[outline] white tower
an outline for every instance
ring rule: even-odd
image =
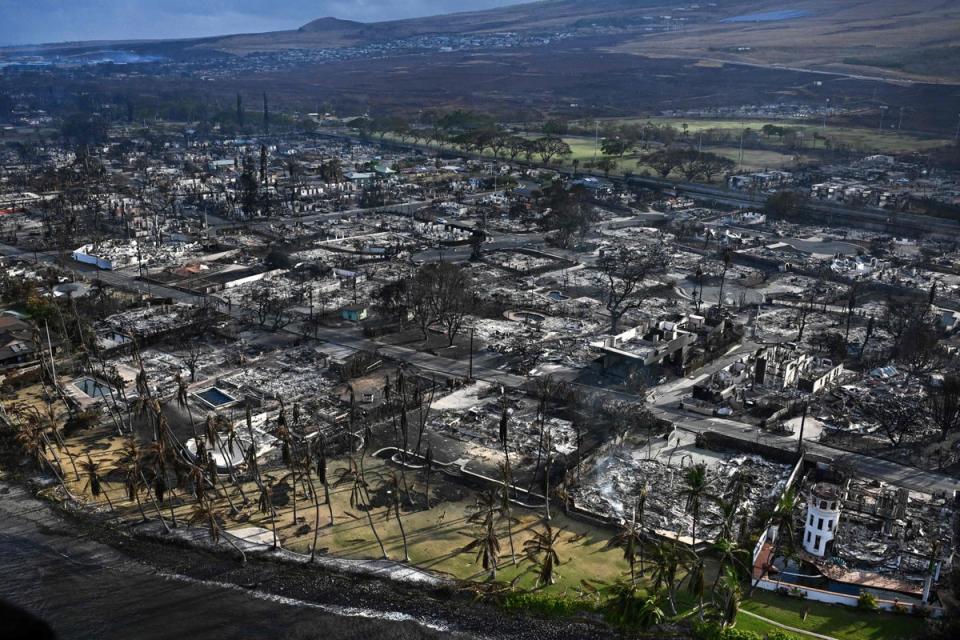
[[[821,557],[825,555],[828,543],[834,539],[841,510],[841,490],[837,485],[826,483],[818,483],[812,487],[808,495],[807,510],[805,517],[803,538],[802,542],[804,550],[815,556]]]

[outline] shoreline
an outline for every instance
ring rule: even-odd
[[[436,575],[436,580],[406,579],[394,572],[386,571],[378,561],[348,560],[326,556],[311,565],[307,556],[243,541],[248,562],[241,566],[233,549],[223,540],[215,547],[204,530],[179,525],[172,537],[164,533],[159,523],[127,524],[123,530],[106,521],[106,513],[93,512],[78,504],[39,497],[35,480],[18,478],[6,473],[0,475],[0,504],[10,502],[27,509],[38,532],[48,535],[87,540],[99,544],[146,568],[160,578],[246,593],[249,597],[289,606],[314,608],[339,616],[377,619],[403,625],[416,637],[558,640],[568,638],[618,638],[623,636],[598,623],[573,620],[544,620],[527,615],[507,612],[491,604],[477,602],[470,594],[458,590],[456,583]],[[404,565],[391,562],[396,568]]]

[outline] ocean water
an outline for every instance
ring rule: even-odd
[[[11,603],[46,621],[63,640],[201,639],[220,640],[283,640],[400,638],[405,639],[451,637],[442,624],[414,620],[401,613],[309,603],[223,584],[161,573],[104,544],[73,535],[48,507],[27,495],[21,488],[0,484],[0,600]],[[0,639],[14,631],[0,622]]]

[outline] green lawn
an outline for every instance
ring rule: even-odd
[[[840,640],[896,640],[916,637],[924,627],[925,621],[911,616],[866,611],[839,605],[831,605],[786,597],[758,590],[750,599],[745,599],[741,608],[786,625],[834,637]],[[740,615],[736,627],[756,631],[769,631],[769,625],[748,616]],[[805,608],[809,611],[806,620],[800,619]]]
[[[881,133],[877,128],[859,128],[828,126],[825,130],[821,124],[809,122],[792,122],[780,120],[691,119],[687,120],[674,118],[654,117],[650,118],[627,118],[604,121],[637,124],[648,122],[658,125],[672,125],[682,133],[684,123],[692,139],[697,132],[708,129],[720,129],[738,133],[745,127],[759,132],[765,124],[772,124],[803,132],[806,139],[812,143],[814,133],[847,145],[854,150],[869,153],[904,153],[940,147],[950,144],[950,140],[918,136],[908,133],[887,130]],[[778,140],[774,137],[767,141],[768,144],[777,144]],[[822,149],[824,145],[823,141],[816,141],[816,147]],[[897,116],[894,114],[888,114],[889,119]]]

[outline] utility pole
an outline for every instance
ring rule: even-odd
[[[883,132],[883,123],[886,112],[888,110],[888,106],[884,105],[880,105],[880,122],[878,131],[881,133]]]
[[[599,123],[595,120],[595,146],[593,159],[596,161],[598,151],[599,131]]]
[[[474,329],[475,328],[471,327],[470,332],[470,347],[469,364],[469,368],[468,379],[473,381],[473,363],[474,341]]]
[[[902,126],[904,112],[904,108],[902,105],[899,109],[899,118],[897,128],[898,131],[901,130]]]
[[[805,401],[804,403],[799,436],[798,441],[798,445],[797,450],[798,454],[803,454],[803,442],[805,422],[808,413],[809,403]]]
[[[738,165],[738,169],[742,169],[743,161],[743,146],[745,130],[743,127],[741,131],[739,146]]]
[[[830,98],[826,98],[826,106],[823,113],[823,129],[825,130],[827,126],[827,117],[829,109],[830,103]]]

